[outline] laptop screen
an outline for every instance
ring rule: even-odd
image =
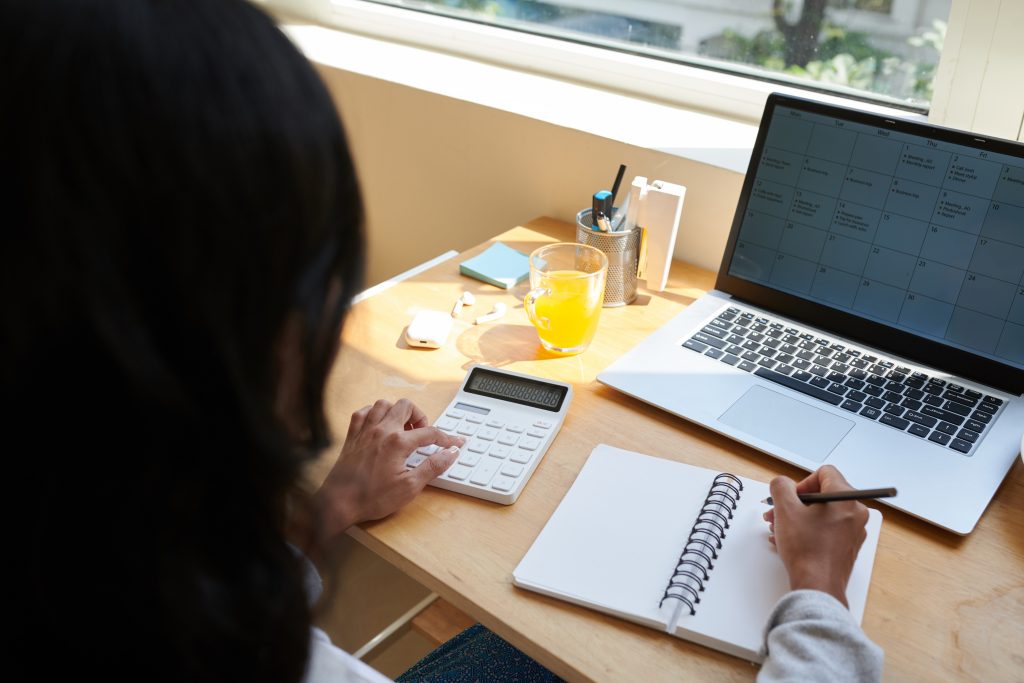
[[[1024,145],[773,94],[766,107],[717,285],[719,289],[867,341],[945,370],[1017,390],[1024,368]],[[1017,384],[993,381],[1005,368],[1016,373]]]

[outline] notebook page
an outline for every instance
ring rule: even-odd
[[[512,575],[514,584],[660,629],[665,627],[676,601],[666,601],[664,608],[659,609],[660,599],[715,472],[667,460],[641,455],[602,444],[596,447],[565,497]]]
[[[603,445],[596,446],[575,482],[513,574],[514,584],[657,628],[666,629],[680,601],[667,599],[661,609],[658,605],[717,472]],[[774,604],[789,590],[788,577],[775,549],[768,540],[768,528],[761,515],[769,507],[759,502],[769,495],[769,485],[741,477],[744,486],[739,502],[693,614],[684,606],[674,632],[675,636],[760,663],[764,629]],[[868,536],[856,561],[847,592],[852,615],[861,623],[881,524],[881,514],[872,509],[868,524]]]

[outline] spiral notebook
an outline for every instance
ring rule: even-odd
[[[776,602],[790,589],[785,569],[770,541],[762,513],[769,508],[760,502],[769,495],[768,484],[725,473],[632,452],[601,444],[594,449],[572,486],[512,575],[515,585],[620,617],[755,662],[761,662],[764,628]],[[859,553],[846,593],[850,611],[859,624],[863,615],[882,518],[880,513],[871,509],[865,541]]]

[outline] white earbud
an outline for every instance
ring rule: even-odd
[[[451,312],[451,316],[455,318],[459,317],[463,305],[472,306],[475,302],[475,296],[470,292],[464,291],[456,301]]]
[[[481,324],[499,319],[505,315],[507,311],[507,308],[505,304],[501,302],[496,302],[492,310],[486,314],[478,317],[474,320],[474,324]]]

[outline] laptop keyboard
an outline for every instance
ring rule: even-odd
[[[965,455],[971,455],[1000,411],[1003,400],[914,370],[875,354],[823,338],[759,314],[730,306],[681,345],[686,348],[848,411]]]

